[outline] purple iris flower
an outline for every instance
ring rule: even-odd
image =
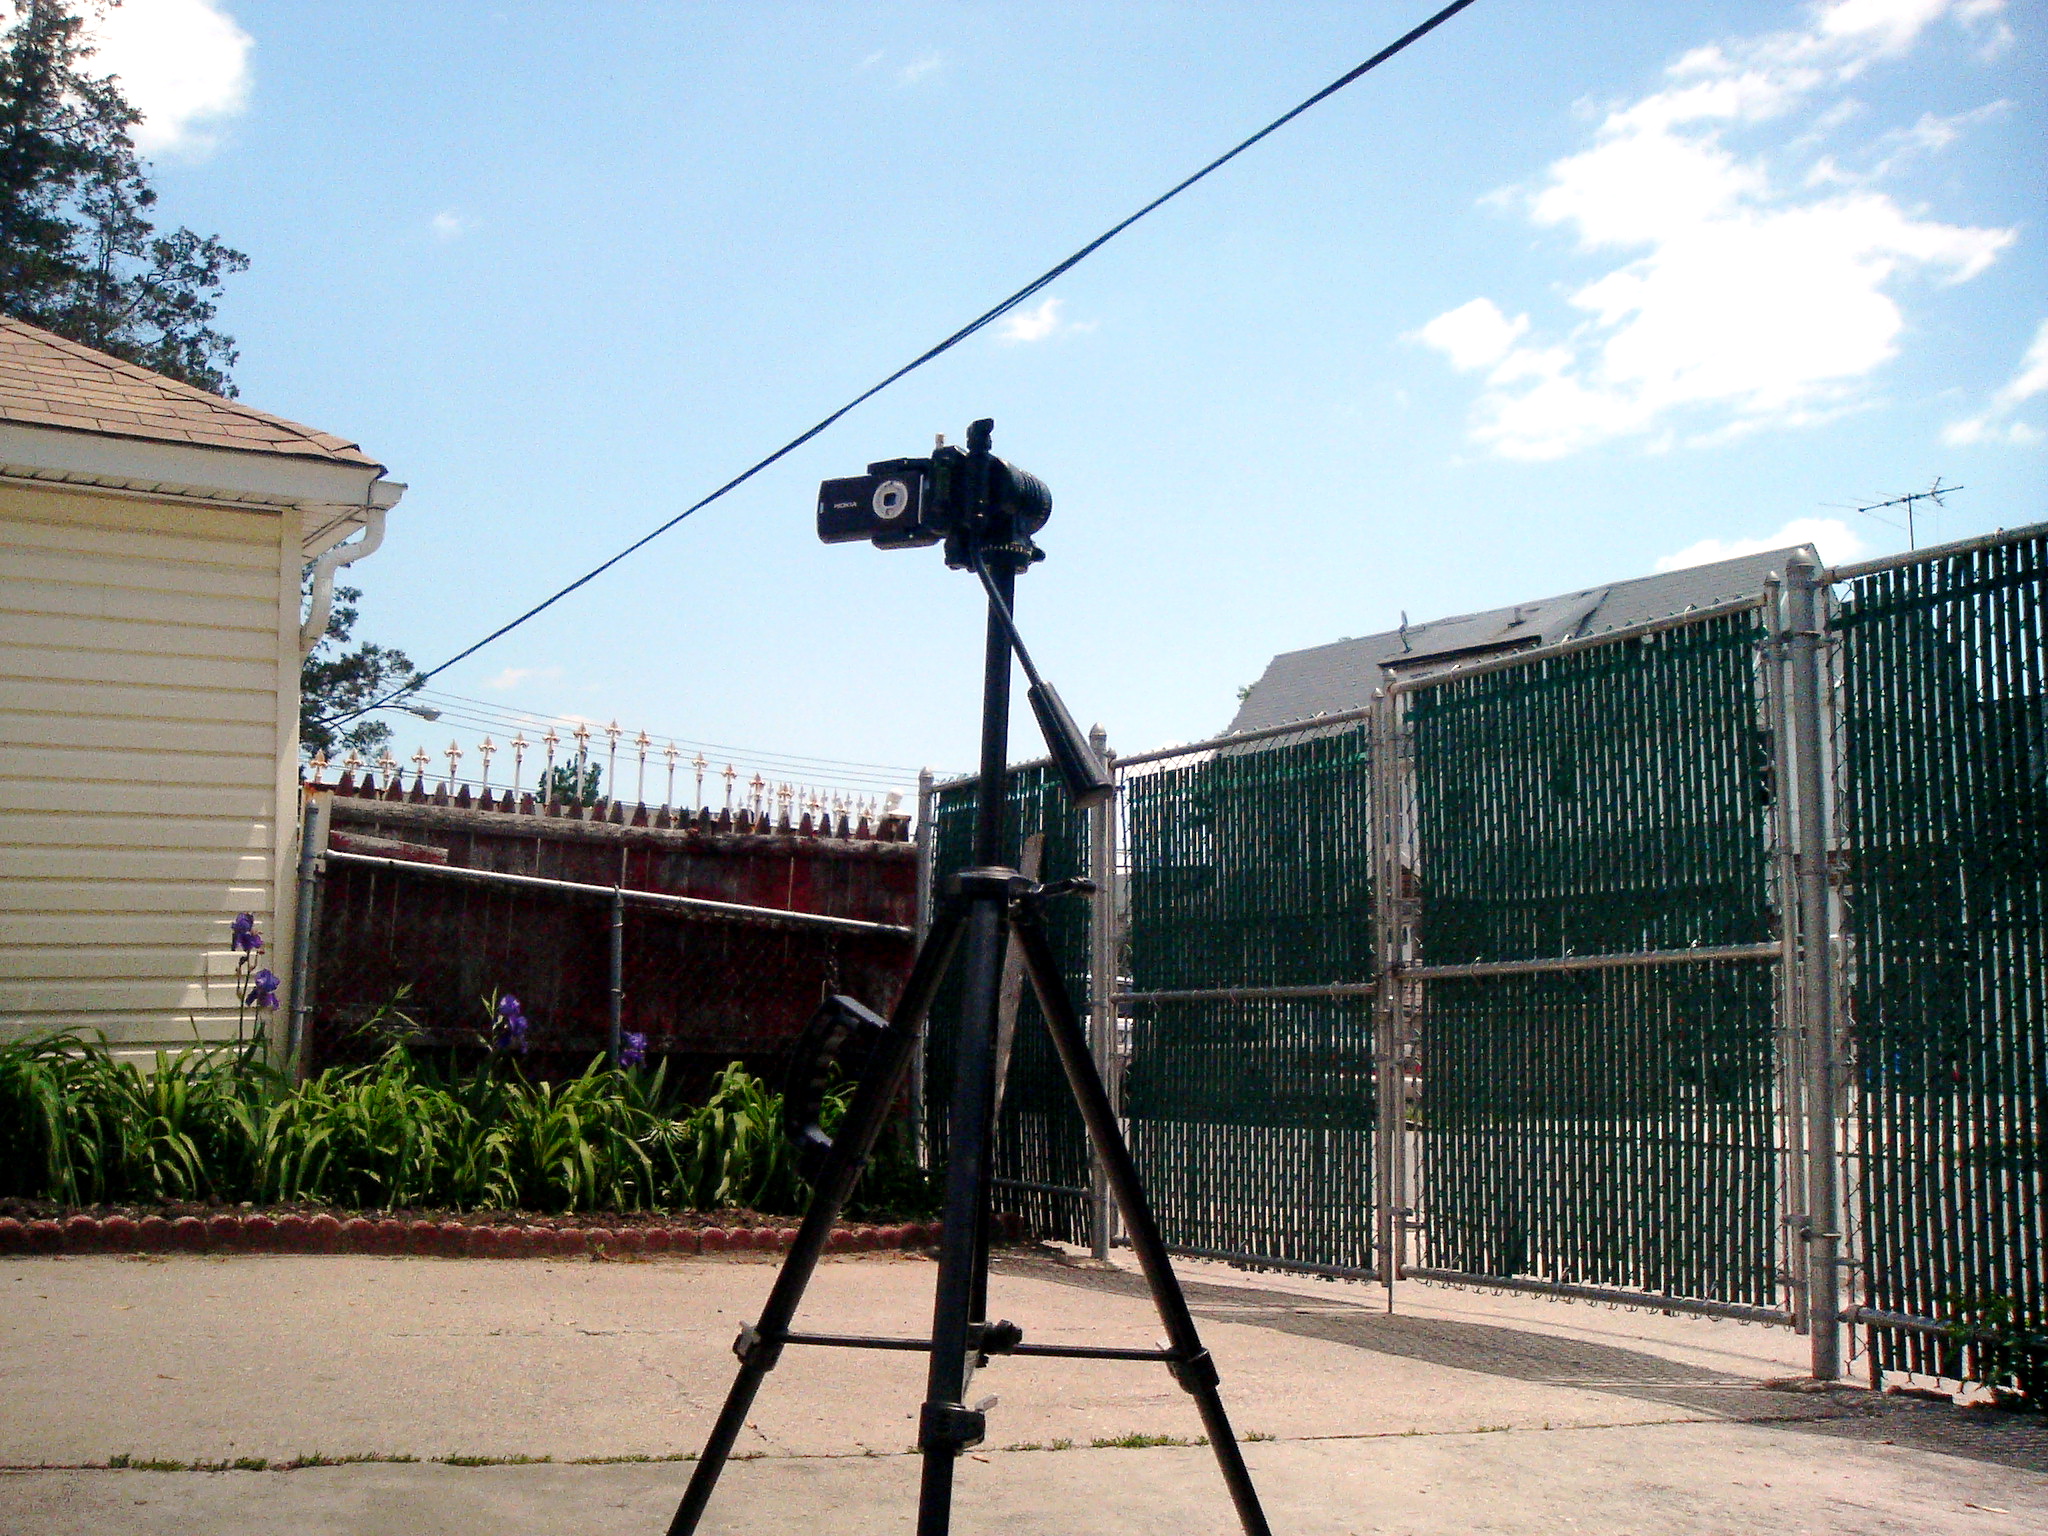
[[[500,997],[497,1004],[497,1032],[499,1045],[523,1053],[528,1047],[529,1023],[516,996],[508,993]]]
[[[237,915],[233,921],[231,933],[231,946],[234,951],[252,954],[264,949],[264,940],[256,928],[254,915],[248,911]]]
[[[622,1067],[637,1067],[643,1064],[646,1058],[647,1039],[644,1033],[627,1032],[622,1035],[619,1063]]]
[[[279,1005],[277,993],[280,985],[280,978],[266,967],[258,970],[252,979],[252,985],[244,1000],[245,1005],[274,1011]]]

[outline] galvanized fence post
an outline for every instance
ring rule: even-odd
[[[1111,1092],[1112,1106],[1119,1104],[1115,1081],[1116,1005],[1113,998],[1117,969],[1117,911],[1120,893],[1117,888],[1115,834],[1122,785],[1103,729],[1098,725],[1090,733],[1090,742],[1117,785],[1115,794],[1089,810],[1089,877],[1095,888],[1090,927],[1089,1017],[1090,1045],[1098,1073]],[[1114,1237],[1114,1211],[1106,1171],[1091,1145],[1089,1245],[1093,1258],[1107,1260]]]
[[[921,948],[930,929],[934,897],[935,830],[933,820],[935,800],[935,777],[928,767],[918,774],[915,824],[916,874],[915,942]],[[926,1128],[926,1047],[922,1041],[912,1053],[909,1110],[911,1139],[919,1166],[929,1167],[930,1162]]]
[[[317,789],[304,795],[295,899],[289,1011],[283,1055],[285,1071],[303,1076],[302,1053],[311,1006],[315,957],[316,911],[331,814],[332,794]]]
[[[1368,817],[1375,854],[1374,882],[1378,1005],[1375,1038],[1376,1143],[1374,1169],[1378,1206],[1376,1236],[1377,1266],[1390,1312],[1402,1265],[1407,1212],[1405,1167],[1406,1103],[1402,1057],[1406,1024],[1401,974],[1400,857],[1400,768],[1396,746],[1399,703],[1394,696],[1381,692],[1373,703]]]
[[[1840,1255],[1841,1227],[1836,1124],[1838,1088],[1835,1054],[1833,957],[1829,928],[1828,839],[1822,713],[1825,701],[1821,670],[1823,581],[1819,567],[1801,556],[1788,563],[1786,579],[1787,702],[1794,755],[1794,856],[1798,893],[1799,969],[1798,1005],[1804,1071],[1806,1206],[1803,1234],[1806,1250],[1806,1311],[1811,1333],[1811,1374],[1818,1381],[1834,1381],[1841,1375],[1840,1304]]]
[[[1774,574],[1764,584],[1765,623],[1761,648],[1765,719],[1771,743],[1773,792],[1771,814],[1772,876],[1779,931],[1779,949],[1773,1077],[1778,1109],[1777,1244],[1796,1333],[1809,1332],[1803,1210],[1808,1197],[1805,1155],[1806,1089],[1801,1006],[1803,991],[1799,963],[1800,894],[1796,841],[1799,825],[1794,813],[1798,768],[1788,704],[1789,632],[1781,578]]]

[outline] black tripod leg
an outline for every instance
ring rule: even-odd
[[[978,1259],[987,1191],[985,1166],[993,1093],[993,1032],[1005,935],[1003,893],[996,889],[973,898],[968,911],[963,987],[947,1145],[947,1184],[926,1399],[921,1409],[919,1443],[923,1458],[918,1523],[919,1536],[946,1536],[950,1523],[952,1483],[958,1454],[982,1438],[981,1416],[963,1404]]]
[[[936,915],[891,1021],[893,1034],[863,1076],[835,1136],[812,1199],[757,1323],[743,1332],[734,1348],[742,1363],[671,1524],[668,1536],[688,1536],[694,1532],[748,1415],[761,1382],[777,1362],[792,1321],[837,1218],[852,1193],[907,1074],[913,1052],[921,1045],[923,1023],[950,960],[964,922],[961,905],[948,901]]]
[[[1055,1048],[1119,1207],[1177,1362],[1171,1367],[1179,1384],[1194,1397],[1229,1492],[1247,1536],[1270,1536],[1270,1529],[1218,1391],[1218,1376],[1212,1359],[1203,1346],[1149,1206],[1139,1175],[1088,1047],[1086,1034],[1075,1012],[1055,956],[1032,904],[1025,900],[1012,909],[1012,926]]]

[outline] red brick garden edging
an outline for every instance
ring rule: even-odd
[[[719,1227],[636,1225],[616,1228],[473,1224],[455,1221],[224,1212],[207,1216],[96,1216],[79,1214],[60,1219],[0,1218],[0,1257],[30,1255],[177,1252],[226,1253],[361,1254],[392,1256],[536,1258],[786,1251],[797,1233],[795,1227]],[[940,1228],[934,1223],[834,1227],[828,1253],[927,1248],[937,1244]],[[1006,1218],[1002,1224],[1012,1238],[1016,1229]]]

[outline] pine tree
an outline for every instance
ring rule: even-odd
[[[71,0],[19,0],[10,26],[0,33],[0,311],[199,388],[234,396],[229,370],[239,358],[232,338],[211,326],[225,278],[248,265],[244,254],[183,227],[160,235],[150,217],[157,201],[129,132],[141,119],[113,77],[90,73],[91,43]]]

